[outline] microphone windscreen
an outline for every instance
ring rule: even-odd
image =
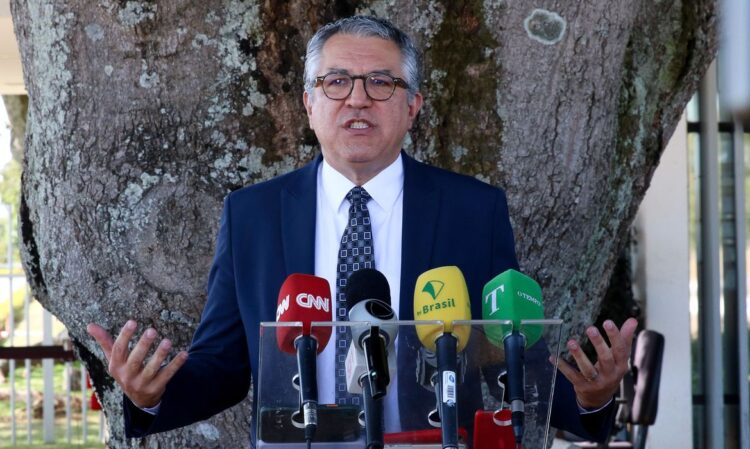
[[[415,287],[414,300],[414,320],[440,320],[444,322],[444,326],[440,327],[425,325],[416,325],[418,338],[428,350],[435,352],[435,340],[444,332],[451,332],[458,340],[457,350],[461,352],[468,341],[471,330],[470,326],[463,325],[454,329],[453,320],[471,320],[471,314],[469,296],[467,286],[463,274],[457,266],[445,266],[426,271],[418,277]]]
[[[528,325],[521,327],[521,320],[539,320],[544,319],[544,310],[542,302],[542,290],[538,283],[528,276],[510,268],[489,281],[483,289],[482,316],[483,320],[509,320],[513,322],[511,326],[485,326],[485,331],[488,338],[493,344],[502,347],[504,338],[515,329],[524,334],[526,338],[526,347],[530,347],[538,341],[542,333],[542,325]]]
[[[345,293],[347,304],[347,310],[351,310],[357,303],[367,299],[377,299],[390,305],[391,303],[390,289],[389,284],[385,276],[377,270],[373,269],[365,268],[352,273],[348,279]]]
[[[381,336],[385,337],[387,344],[393,344],[399,328],[393,323],[397,318],[395,313],[391,306],[390,287],[386,278],[382,273],[374,269],[361,269],[351,274],[347,284],[346,297],[349,321],[367,321],[372,326],[381,326]],[[357,343],[358,348],[362,349],[362,338],[368,334],[370,330],[369,326],[362,326],[352,325],[352,341]]]
[[[327,344],[331,335],[331,327],[311,326],[312,321],[332,321],[332,306],[330,286],[324,278],[305,274],[294,273],[288,276],[281,287],[278,299],[276,317],[276,322],[302,322],[301,333],[299,327],[292,327],[280,326],[276,328],[278,346],[283,351],[289,353],[295,353],[294,340],[301,335],[311,335],[317,340],[318,344],[317,352],[320,353]]]

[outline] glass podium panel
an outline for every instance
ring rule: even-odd
[[[456,402],[461,447],[514,448],[507,393],[508,377],[502,338],[513,330],[510,321],[471,320],[454,322],[450,333],[441,321],[393,321],[388,324],[387,334],[397,336],[386,348],[390,381],[382,401],[383,438],[386,448],[441,448],[441,428],[438,404],[442,397]],[[257,414],[255,421],[258,448],[289,449],[306,448],[302,421],[296,352],[290,340],[303,333],[302,323],[263,322],[261,326],[260,353],[256,394]],[[518,331],[527,336],[524,363],[525,428],[524,448],[546,448],[552,437],[549,433],[549,420],[556,368],[549,360],[549,355],[559,356],[562,320],[523,320]],[[367,437],[360,375],[369,373],[360,338],[347,345],[348,390],[355,394],[356,402],[351,405],[335,406],[335,366],[319,367],[317,382],[320,392],[317,410],[317,429],[311,447],[318,448],[364,449]],[[444,334],[456,337],[457,343],[455,390],[451,390],[451,378],[441,384],[434,341]],[[354,336],[369,335],[370,322],[320,322],[312,324],[312,334],[331,334],[325,349],[335,350],[337,327],[346,327]],[[498,442],[490,446],[484,444],[488,441]]]

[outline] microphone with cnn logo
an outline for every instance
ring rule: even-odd
[[[276,322],[301,323],[302,327],[282,326],[276,328],[277,345],[281,351],[291,354],[296,354],[299,380],[300,403],[303,410],[305,437],[309,445],[313,438],[317,427],[317,416],[318,394],[316,372],[316,356],[326,347],[331,335],[331,327],[311,326],[313,321],[331,321],[331,294],[329,284],[325,279],[315,276],[295,273],[287,277],[280,290],[277,307]]]

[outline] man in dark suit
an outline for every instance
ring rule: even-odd
[[[456,264],[464,273],[471,299],[472,316],[481,317],[481,286],[496,274],[518,266],[504,192],[474,179],[425,165],[401,152],[402,141],[421,108],[418,53],[408,37],[385,20],[356,16],[322,27],[307,46],[304,99],[310,125],[320,141],[322,156],[297,171],[234,192],[226,198],[208,288],[208,298],[200,324],[188,352],[182,351],[162,367],[171,347],[169,340],[162,340],[150,360],[144,358],[157,338],[155,329],[146,330],[130,353],[127,348],[137,326],[130,320],[115,340],[97,324],[89,324],[89,333],[99,342],[109,361],[109,372],[125,392],[126,434],[136,436],[168,430],[205,419],[245,398],[251,381],[258,382],[259,322],[275,320],[277,292],[290,273],[313,273],[336,285],[337,249],[348,220],[349,190],[364,187],[372,226],[373,264],[388,277],[399,319],[413,319],[412,293],[417,276],[430,268]],[[629,319],[620,330],[610,321],[605,324],[611,348],[593,326],[586,331],[597,351],[598,361],[593,365],[573,339],[567,345],[577,364],[577,369],[562,361],[553,409],[553,424],[584,436],[601,439],[606,433],[612,413],[612,398],[626,369],[636,322]],[[401,402],[399,412],[391,411],[409,429],[417,416]],[[323,352],[318,370],[332,370],[333,354]],[[480,398],[478,373],[468,373],[466,381]],[[323,401],[332,394],[332,387],[321,386]],[[406,377],[399,376],[397,383],[405,390]],[[417,391],[415,397],[429,397],[429,392]],[[430,401],[409,401],[409,407]],[[462,422],[469,423],[472,416],[464,416]]]

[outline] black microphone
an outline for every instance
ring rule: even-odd
[[[437,355],[424,347],[420,347],[417,353],[415,373],[416,380],[419,385],[430,392],[436,391],[432,380],[436,378],[438,372]],[[468,365],[468,359],[466,351],[458,352],[457,359],[457,384],[463,383]]]
[[[379,449],[384,447],[382,409],[382,399],[386,394],[390,379],[387,347],[393,345],[398,331],[398,326],[392,323],[397,318],[391,306],[390,287],[384,275],[375,269],[361,269],[352,274],[347,283],[346,295],[349,321],[369,321],[369,326],[352,326],[352,344],[346,362],[363,358],[365,367],[360,374],[355,362],[347,364],[347,377],[349,381],[354,375],[363,392],[367,449]]]
[[[386,388],[390,381],[387,347],[394,343],[398,330],[398,326],[390,322],[396,321],[396,315],[391,306],[390,287],[384,275],[375,269],[362,269],[353,273],[348,280],[346,292],[348,315],[350,321],[369,321],[372,326],[352,326],[352,340],[356,347],[364,352],[367,365],[367,375],[373,398],[382,398],[386,393]]]

